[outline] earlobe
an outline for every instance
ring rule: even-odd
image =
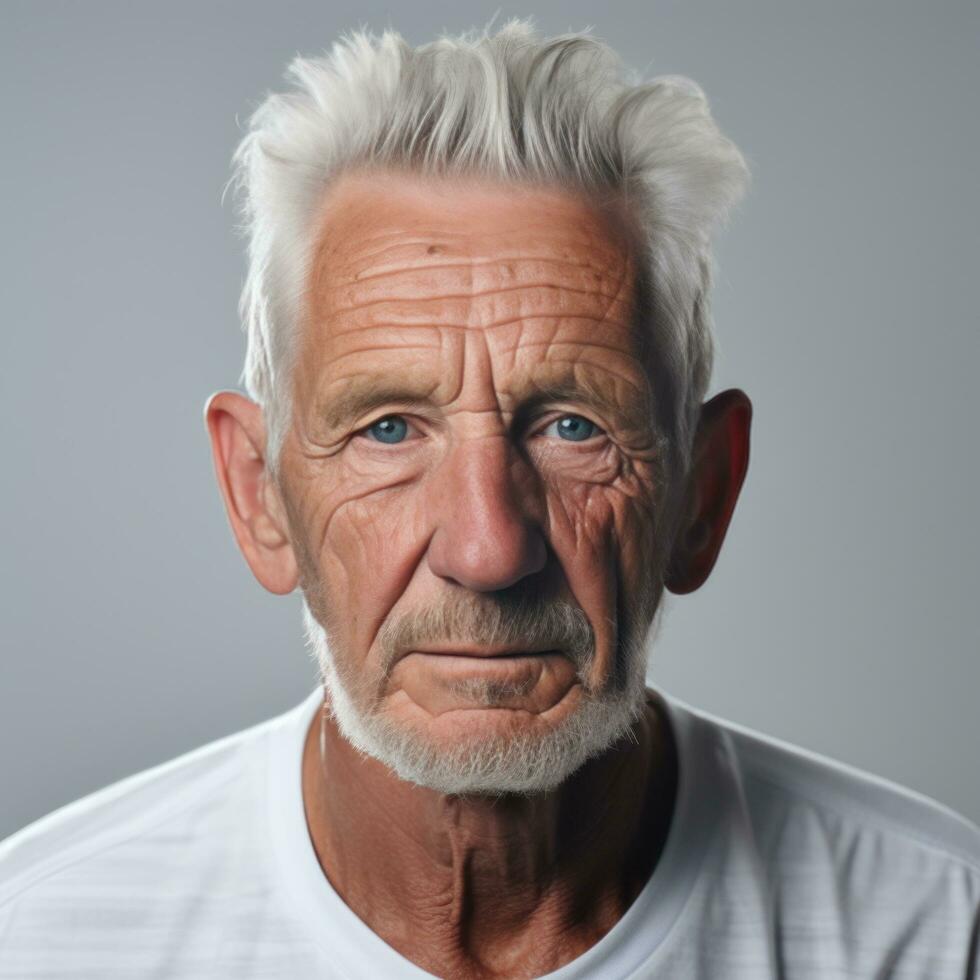
[[[677,529],[664,580],[665,587],[676,594],[686,594],[700,587],[712,571],[725,536],[747,471],[752,407],[747,395],[739,389],[728,389],[703,405],[696,436],[687,490],[690,503]]]
[[[215,472],[235,539],[255,577],[270,593],[283,594],[291,592],[298,582],[298,571],[283,512],[265,464],[266,435],[261,407],[237,392],[223,391],[210,396],[205,409],[205,419],[211,443]]]

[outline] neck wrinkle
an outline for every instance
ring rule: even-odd
[[[397,778],[381,763],[359,754],[340,734],[322,706],[307,734],[303,765],[303,793],[308,829],[321,869],[338,895],[369,928],[405,957],[430,972],[444,973],[449,963],[463,975],[479,976],[492,963],[495,972],[506,962],[508,975],[541,976],[586,951],[616,924],[642,890],[656,866],[669,829],[677,788],[677,751],[665,710],[648,688],[646,713],[632,731],[600,757],[589,761],[555,791],[530,797],[453,796],[418,787]],[[321,725],[325,758],[320,766]],[[525,973],[532,963],[540,973]]]

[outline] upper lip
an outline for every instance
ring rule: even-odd
[[[529,655],[552,651],[554,647],[536,648],[532,649],[526,646],[516,645],[493,647],[482,647],[471,644],[449,644],[442,646],[418,648],[413,652],[480,657],[499,657],[518,654]]]

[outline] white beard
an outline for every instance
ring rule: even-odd
[[[657,603],[656,613],[644,629],[637,627],[620,643],[616,680],[610,678],[603,691],[590,692],[584,682],[591,655],[580,657],[577,664],[586,694],[577,708],[543,734],[539,731],[516,734],[488,734],[484,731],[470,739],[454,738],[451,746],[433,744],[423,731],[402,726],[360,702],[339,669],[325,629],[312,613],[304,591],[302,605],[306,642],[317,665],[326,694],[325,704],[343,737],[359,751],[391,768],[401,779],[446,794],[486,794],[550,792],[587,761],[605,751],[632,728],[643,714],[646,692],[647,645],[659,619],[662,603]],[[491,682],[466,683],[466,692],[476,703],[491,708],[505,692]]]

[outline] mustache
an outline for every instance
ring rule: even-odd
[[[581,607],[561,599],[547,599],[525,595],[511,595],[501,592],[491,597],[459,594],[437,606],[415,610],[384,624],[378,632],[378,644],[381,654],[383,677],[387,675],[402,655],[424,644],[476,644],[488,646],[525,644],[538,649],[557,649],[566,654],[581,672],[594,659],[595,635],[591,624]]]

